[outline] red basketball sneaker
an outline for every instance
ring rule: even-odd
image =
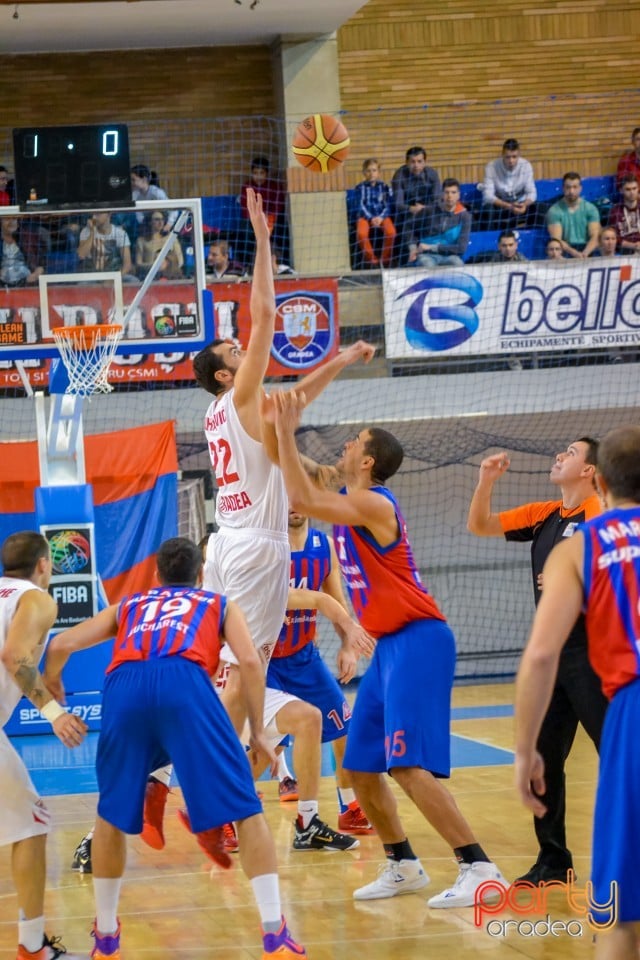
[[[153,779],[147,782],[145,793],[143,820],[143,829],[140,837],[147,845],[156,850],[162,850],[165,845],[163,826],[164,815],[169,789],[165,784]]]
[[[355,800],[347,808],[338,818],[338,827],[340,831],[351,834],[366,835],[373,834],[375,831],[362,809]]]
[[[279,798],[281,802],[297,801],[299,798],[298,783],[296,779],[289,777],[285,777],[279,784]]]
[[[194,834],[191,825],[189,816],[186,810],[181,809],[176,812],[180,821],[186,829],[194,835],[198,844],[205,855],[223,869],[229,869],[232,865],[232,861],[230,855],[225,851],[224,840],[224,827],[217,827],[202,831]]]
[[[223,843],[224,850],[228,853],[235,853],[239,851],[239,845],[237,832],[233,823],[225,823],[222,828],[224,838]]]

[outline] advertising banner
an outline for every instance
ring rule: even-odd
[[[512,354],[575,349],[610,349],[637,344],[640,348],[640,256],[546,262],[481,264],[435,270],[396,270],[383,272],[386,353],[389,359],[414,359],[438,356],[463,356]]]
[[[4,728],[5,732],[10,736],[36,735],[51,734],[51,724],[42,717],[39,710],[32,705],[26,698],[22,698]],[[67,693],[65,705],[68,711],[81,718],[88,726],[91,731],[100,730],[102,703],[102,693],[97,690],[80,694],[71,694]],[[64,754],[71,755],[76,751],[66,751],[63,746]]]
[[[308,372],[338,351],[339,333],[337,279],[276,280],[276,330],[267,376],[281,376]],[[154,341],[156,351],[147,354],[116,355],[107,378],[114,384],[128,382],[193,380],[191,353],[171,350],[171,337],[182,330],[195,313],[195,304],[185,303],[185,288],[178,283],[164,283],[151,286],[145,297],[146,308],[136,310],[124,335],[144,337]],[[12,361],[3,358],[3,348],[39,342],[41,338],[40,305],[38,287],[23,287],[0,292],[0,388],[20,387],[22,380]],[[210,285],[214,300],[216,338],[236,337],[246,347],[250,331],[250,282],[220,283]],[[85,324],[108,322],[112,306],[110,292],[87,283],[64,286],[64,303],[50,308],[59,313],[59,322],[81,322]],[[25,370],[33,387],[39,390],[48,384],[49,359],[24,360]],[[137,287],[124,284],[125,300],[130,302]]]

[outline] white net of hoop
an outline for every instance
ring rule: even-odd
[[[110,364],[122,335],[122,327],[117,325],[97,325],[86,327],[67,327],[53,328],[52,333],[66,369],[69,382],[65,392],[85,397],[97,393],[107,393],[113,390],[107,379]]]

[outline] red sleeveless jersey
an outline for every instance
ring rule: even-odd
[[[111,672],[123,663],[176,656],[197,662],[211,676],[217,672],[221,642],[220,638],[226,607],[226,597],[196,588],[174,586],[156,588],[126,598],[120,603],[117,614],[118,626],[111,662],[106,672]]]
[[[601,679],[604,694],[610,699],[620,688],[640,677],[640,506],[610,510],[581,527],[585,542],[583,569],[586,623],[590,660],[595,671]]]
[[[370,490],[387,498],[393,504],[400,532],[399,538],[388,546],[382,548],[365,527],[334,525],[334,541],[341,569],[357,619],[367,632],[375,639],[397,631],[410,622],[423,619],[445,620],[436,603],[421,581],[407,536],[406,525],[395,497],[387,487],[375,486]]]

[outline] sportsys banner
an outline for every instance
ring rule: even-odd
[[[414,359],[439,356],[494,355],[574,349],[607,349],[640,343],[640,256],[549,262],[482,264],[434,270],[390,270],[383,273],[386,354],[389,359]]]
[[[281,376],[308,372],[339,351],[337,279],[276,280],[276,327],[270,362],[267,372],[268,376]],[[146,330],[147,335],[166,340],[166,349],[146,355],[117,356],[112,363],[108,380],[114,384],[128,382],[194,380],[190,353],[171,351],[171,333],[177,325],[165,323],[168,313],[174,318],[196,308],[193,304],[185,303],[185,285],[162,283],[151,287],[145,296],[145,309],[140,309],[132,321],[137,330]],[[39,292],[37,286],[0,290],[0,387],[21,387],[21,379],[13,363],[3,358],[3,347],[10,350],[10,343],[34,343],[39,339],[40,317]],[[214,283],[208,288],[213,292],[216,337],[237,337],[246,347],[250,330],[250,284],[246,282]],[[61,321],[67,308],[76,316],[80,312],[88,323],[106,322],[110,304],[107,293],[98,286],[83,284],[66,287],[69,303],[52,309],[61,311]],[[42,388],[48,384],[50,360],[34,358],[23,363],[34,388]],[[133,299],[137,286],[124,284],[125,303]]]

